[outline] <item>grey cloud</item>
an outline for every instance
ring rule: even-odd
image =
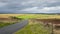
[[[60,2],[56,2],[54,3],[50,3],[46,4],[46,7],[49,7],[60,6]]]
[[[0,13],[33,13],[36,12],[37,13],[36,11],[19,11],[27,8],[38,7],[41,9],[45,7],[55,7],[55,6],[60,6],[60,0],[48,0],[48,1],[47,0],[0,0],[0,2],[2,2],[2,3],[8,3],[5,6],[2,7],[0,7]],[[60,12],[59,10],[58,11],[55,11],[56,13]],[[23,3],[25,2],[25,4],[24,5],[22,4]],[[56,2],[52,2],[52,1],[56,1]],[[40,12],[43,12],[43,11],[40,11]],[[32,1],[31,3],[30,1]],[[49,12],[51,12],[50,10]],[[54,12],[53,10],[52,12]],[[29,2],[30,2],[30,3]],[[38,12],[39,12],[39,11]]]

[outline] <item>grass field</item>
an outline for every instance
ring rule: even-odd
[[[2,27],[14,24],[15,23],[0,23],[0,28],[2,28]]]
[[[20,20],[18,20],[10,18],[10,16],[18,16],[20,14],[16,15],[18,14],[0,14],[0,28],[10,25],[12,25],[12,24],[20,22]]]
[[[30,25],[29,24],[25,27],[22,29],[14,33],[15,34],[50,34],[51,32],[51,27],[50,29],[46,29],[42,24],[36,23],[35,25],[34,23]],[[37,19],[35,18],[40,19],[60,19],[60,15],[50,15],[38,14],[26,14],[21,16],[17,16],[18,18],[31,19]],[[29,23],[31,23],[30,21]]]
[[[9,21],[11,22],[8,21],[6,22],[0,22],[0,28],[10,25],[17,23],[19,22],[17,21],[13,22]]]
[[[45,28],[44,25],[37,22],[34,22],[34,23],[32,21],[31,22],[30,21],[28,25],[26,25],[26,27],[23,28],[24,29],[19,30],[13,34],[50,34],[51,30],[50,28]],[[31,23],[32,22],[32,23]]]
[[[6,18],[10,16],[15,16],[19,18],[27,18],[25,19],[31,18],[35,18],[44,19],[55,18],[60,19],[60,15],[55,15],[51,14],[53,15],[43,14],[0,14],[0,19],[1,17]]]
[[[13,34],[49,34],[51,32],[45,28],[42,24],[36,22],[36,25],[35,23],[34,25],[35,22],[32,22],[32,24],[30,24],[31,22],[29,22],[29,24],[25,26],[27,27],[22,28],[24,29],[19,30]],[[19,18],[28,19],[55,19],[53,18],[57,19],[60,19],[60,15],[53,15],[41,14],[0,14],[1,17],[4,17],[15,16]]]
[[[46,15],[42,14],[23,14],[16,17],[23,18],[27,18],[25,19],[33,18],[44,19],[50,19],[55,18],[60,19],[60,15],[48,15],[44,14]]]

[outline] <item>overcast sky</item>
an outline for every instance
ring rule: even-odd
[[[0,0],[0,13],[60,13],[60,0]]]

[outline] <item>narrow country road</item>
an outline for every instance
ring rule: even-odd
[[[26,25],[28,24],[28,20],[23,20],[22,22],[11,25],[4,27],[0,29],[0,34],[12,34],[22,28]]]

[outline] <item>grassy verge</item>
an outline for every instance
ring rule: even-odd
[[[0,24],[0,28],[10,25],[20,22],[22,20],[17,20],[19,21],[1,21]]]
[[[27,26],[20,30],[14,33],[15,34],[49,34],[51,32],[49,30],[45,28],[42,24],[38,23],[34,24],[28,24]]]
[[[0,23],[0,28],[5,27],[3,26],[7,26],[13,24],[15,23]]]

